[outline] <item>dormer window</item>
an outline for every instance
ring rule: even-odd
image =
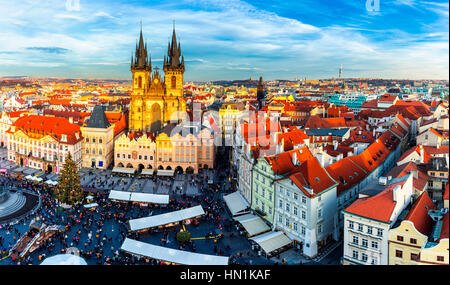
[[[63,142],[67,142],[67,135],[66,134],[62,134],[61,141]]]

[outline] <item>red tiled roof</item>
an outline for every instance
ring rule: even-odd
[[[395,207],[396,203],[393,199],[393,189],[389,188],[384,190],[375,196],[363,198],[359,198],[348,207],[344,211],[348,213],[387,223],[389,222],[393,211]]]
[[[421,144],[417,144],[419,145],[414,146],[405,152],[397,161],[398,162],[402,161],[408,157],[413,153],[416,152],[420,157],[420,150]],[[424,151],[424,163],[427,163],[430,159],[431,157],[427,149],[423,145]]]
[[[422,116],[428,116],[432,115],[432,112],[430,110],[430,106],[427,105],[421,101],[411,100],[398,100],[395,105],[400,106],[411,106],[415,108],[421,115]]]
[[[371,172],[382,163],[400,141],[388,132],[386,132],[370,145],[360,154],[344,158],[326,167],[326,169],[335,180],[339,182],[338,193],[339,194],[348,189],[362,180]]]
[[[316,116],[311,116],[306,123],[304,128],[314,129],[323,128],[341,128],[348,127],[346,123],[345,118],[340,117],[336,118],[322,118],[318,115],[314,115]]]
[[[292,130],[290,130],[286,132],[279,135],[278,138],[277,144],[281,144],[283,139],[284,145],[284,151],[292,150],[295,145],[303,144],[305,140],[309,138],[302,130],[295,128]]]
[[[433,222],[431,218],[428,214],[428,211],[435,209],[435,206],[429,197],[425,190],[415,202],[410,210],[404,220],[407,220],[412,222],[417,230],[422,234],[427,236],[430,232],[432,228]]]
[[[361,108],[377,108],[377,106],[378,100],[376,99],[372,99],[374,100],[367,101],[362,104]]]
[[[417,166],[414,162],[410,162],[395,167],[390,170],[385,176],[391,176],[394,178],[401,177],[407,175],[408,175],[414,171],[417,171],[417,178],[413,177],[413,186],[416,190],[421,191],[424,189],[428,182],[429,177],[427,173],[419,169]]]
[[[82,136],[80,130],[80,126],[76,124],[70,123],[67,119],[59,117],[49,117],[37,115],[27,115],[19,118],[12,126],[15,126],[17,133],[20,130],[29,136],[39,138],[47,135],[51,136],[60,142],[63,134],[67,135],[67,142],[62,143],[74,144],[82,140]],[[11,127],[8,131],[9,133],[14,134],[15,132],[11,132]],[[76,134],[78,134],[78,139],[76,135]]]
[[[449,152],[449,145],[442,145],[438,148],[435,146],[423,146],[426,153],[433,157],[434,156],[442,154],[448,154]]]
[[[332,187],[337,185],[337,182],[333,180],[323,167],[320,164],[315,157],[313,157],[303,162],[299,167],[298,171],[288,177],[306,194],[309,197],[319,194],[324,191]],[[305,187],[312,189],[313,193],[309,193]]]
[[[443,239],[448,239],[449,237],[449,214],[450,212],[447,212],[444,216],[442,220],[443,223],[442,224],[441,233],[439,239],[439,241]]]
[[[368,173],[364,168],[360,166],[351,159],[351,157],[346,157],[326,167],[327,172],[332,176],[334,180],[338,182],[339,184],[337,188],[337,195],[350,188],[354,185],[358,183],[366,177]]]
[[[26,110],[22,110],[20,111],[16,111],[6,112],[10,118],[20,117],[22,114],[26,114],[30,113]]]
[[[271,165],[273,171],[278,175],[283,175],[297,170],[298,166],[294,166],[292,161],[293,153],[296,153],[297,159],[300,163],[302,163],[307,160],[312,158],[313,156],[310,151],[308,147],[301,147],[303,148],[296,149],[266,157],[265,158],[267,162]]]
[[[379,99],[379,101],[384,102],[393,102],[399,97],[391,95],[387,93],[387,94],[382,95]]]

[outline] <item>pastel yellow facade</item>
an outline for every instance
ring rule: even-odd
[[[149,135],[145,134],[135,138],[131,135],[122,134],[115,142],[115,166],[139,169],[154,169],[177,170],[180,172],[185,172],[197,173],[199,169],[206,168],[214,168],[214,158],[215,152],[213,135],[208,129],[204,129],[196,135],[188,134],[184,136],[178,133],[174,135],[170,136],[165,133],[161,133],[154,139]]]
[[[418,263],[420,265],[448,265],[449,263],[449,240],[450,239],[446,238],[445,239],[441,239],[439,243],[435,246],[434,247],[426,248],[421,251],[420,260]]]
[[[246,110],[245,105],[241,102],[237,103],[224,103],[219,110],[220,122],[221,122],[222,132],[223,138],[227,141],[232,141],[234,132],[236,126],[236,122],[245,114]]]
[[[398,227],[389,230],[389,237],[388,241],[389,251],[389,265],[418,265],[417,261],[419,260],[422,247],[427,243],[428,237],[419,232],[411,221],[405,220],[400,223]]]

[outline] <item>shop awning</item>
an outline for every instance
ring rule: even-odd
[[[130,200],[131,192],[122,191],[112,190],[111,190],[108,198],[112,200],[119,200],[128,201]]]
[[[164,170],[158,169],[157,171],[157,175],[160,176],[173,176],[174,174],[174,170]]]
[[[292,241],[283,233],[278,231],[276,232],[271,232],[265,233],[254,237],[249,239],[257,243],[263,249],[266,254],[269,254],[275,250],[279,249],[285,246],[290,244]]]
[[[266,232],[270,230],[270,227],[259,217],[255,215],[251,214],[247,214],[245,215],[239,216],[235,218],[234,219],[240,223],[245,229],[248,234],[249,238],[250,237]]]
[[[134,174],[135,170],[136,169],[131,168],[119,167],[114,167],[112,171],[112,172],[117,173],[130,174]]]
[[[85,203],[84,208],[88,208],[86,209],[96,207],[99,205],[96,203],[89,203],[91,204],[86,204]]]
[[[249,205],[245,200],[240,193],[241,192],[235,192],[230,194],[223,197],[226,204],[230,211],[233,217],[234,216],[239,215],[248,212]]]
[[[168,262],[184,265],[228,265],[229,257],[203,254],[186,251],[179,250],[158,246],[128,238],[126,238],[121,246],[121,250],[136,255],[161,260]]]
[[[60,254],[45,259],[40,265],[87,265],[86,261],[82,258],[81,257],[70,254]]]
[[[142,169],[141,175],[153,175],[154,171],[156,170],[152,169]]]
[[[147,203],[164,204],[168,204],[169,202],[169,195],[162,195],[146,193],[131,193],[130,201],[135,202]]]
[[[136,231],[160,226],[178,222],[193,218],[198,217],[205,214],[205,213],[201,205],[181,210],[153,216],[136,219],[133,219],[129,221],[131,231]]]

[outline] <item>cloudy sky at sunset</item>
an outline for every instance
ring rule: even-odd
[[[344,77],[408,78],[415,79],[449,79],[449,1],[379,0],[300,0],[284,1],[268,0],[250,1],[186,0],[182,1],[92,0],[0,0],[0,76],[22,75],[85,78],[105,78],[128,79],[131,75],[129,68],[131,54],[134,50],[142,19],[144,37],[150,49],[153,66],[161,66],[175,18],[177,35],[186,61],[185,80],[202,81],[224,79],[242,79],[262,76],[266,79],[293,79],[297,76],[309,78],[328,78],[338,76],[339,65],[343,65]]]

